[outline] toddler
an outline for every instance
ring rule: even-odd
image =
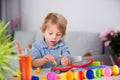
[[[57,63],[57,65],[61,65],[66,66],[71,63],[71,58],[70,53],[67,46],[63,40],[62,39],[65,35],[66,31],[67,21],[64,16],[60,15],[62,14],[54,13],[49,13],[45,18],[43,23],[41,27],[41,31],[43,36],[41,40],[37,42],[35,42],[32,46],[32,66],[35,67],[48,68],[54,66],[53,62],[56,61]]]

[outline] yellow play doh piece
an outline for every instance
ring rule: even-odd
[[[86,76],[86,71],[83,72],[84,78],[88,78]]]
[[[78,71],[74,72],[74,80],[79,80],[78,77],[79,79],[78,75]]]
[[[21,74],[20,69],[17,69],[16,74],[13,75],[13,77],[17,77],[17,80],[21,80]]]
[[[69,80],[73,80],[74,76],[73,78],[73,72],[69,71],[67,72],[66,73],[66,79]]]
[[[35,74],[40,74],[40,68],[36,68],[35,70]]]
[[[119,74],[119,69],[117,65],[113,65],[112,68],[112,74],[115,75]]]
[[[59,75],[59,79],[62,80],[67,80],[66,75],[66,73],[62,73]]]
[[[19,74],[17,79],[20,80],[21,80],[21,72],[19,68],[17,71],[18,75]]]
[[[40,77],[39,80],[47,80],[47,78],[45,77]]]
[[[57,66],[57,63],[55,59],[53,62],[53,64]]]
[[[101,71],[101,76],[104,76],[104,68],[102,68]]]

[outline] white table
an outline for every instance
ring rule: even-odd
[[[105,77],[103,76],[100,78],[95,78],[91,80],[120,80],[120,75],[118,76],[111,75],[113,76],[109,77]],[[35,75],[41,77],[45,77],[46,76],[49,71],[50,73],[50,68],[45,68],[47,69],[41,69],[41,73],[36,75],[33,70],[33,75]],[[83,80],[87,80],[89,79],[85,79]]]

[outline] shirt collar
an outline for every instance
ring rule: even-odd
[[[46,44],[45,39],[43,36],[41,42],[43,46],[43,48],[47,48],[50,47]]]
[[[43,48],[51,48],[46,44],[44,36],[41,41],[41,42],[43,46]],[[63,45],[64,45],[61,39],[55,46],[54,49],[59,47]]]

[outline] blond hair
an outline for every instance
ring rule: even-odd
[[[58,25],[58,30],[59,28],[62,33],[62,35],[63,37],[66,33],[67,20],[66,19],[63,15],[56,13],[49,13],[45,18],[41,27],[41,32],[44,33],[47,28],[49,24],[54,24]]]

